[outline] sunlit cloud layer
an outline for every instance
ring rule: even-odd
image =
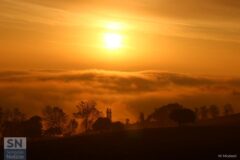
[[[223,105],[226,103],[232,103],[235,107],[237,111],[239,106],[240,79],[227,77],[198,77],[190,75],[165,72],[152,71],[132,72],[121,72],[97,70],[73,71],[53,71],[36,70],[34,71],[4,71],[0,72],[0,105],[5,108],[18,107],[30,114],[35,114],[40,113],[42,108],[47,105],[57,105],[62,107],[69,113],[75,111],[75,105],[82,100],[95,100],[98,104],[99,109],[104,111],[107,106],[111,106],[114,112],[114,118],[122,120],[130,116],[134,121],[141,111],[148,113],[155,108],[167,103],[178,102],[183,104],[190,108],[214,104]]]

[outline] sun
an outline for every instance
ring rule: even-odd
[[[103,38],[104,48],[110,51],[115,51],[113,52],[119,51],[122,47],[123,49],[123,33],[122,35],[124,28],[125,28],[123,23],[111,21],[104,23],[105,33],[104,31]]]
[[[123,38],[121,34],[115,33],[105,33],[104,36],[104,42],[105,48],[110,49],[108,50],[113,50],[120,49],[122,46],[122,40]]]

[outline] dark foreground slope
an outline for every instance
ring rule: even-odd
[[[148,160],[152,159],[156,160],[160,159],[164,160],[173,159],[173,160],[180,159],[190,159],[197,160],[195,159],[207,160],[218,159],[218,154],[238,154],[238,158],[230,158],[233,159],[240,159],[240,127],[183,127],[181,128],[170,128],[135,130],[108,133],[96,134],[51,140],[45,140],[28,144],[28,160],[74,160],[97,159],[101,160],[108,159],[114,160],[118,159],[123,160],[127,159],[132,160],[144,159]]]

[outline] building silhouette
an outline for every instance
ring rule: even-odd
[[[106,118],[108,118],[111,122],[112,120],[112,112],[111,108],[107,108],[106,113]]]

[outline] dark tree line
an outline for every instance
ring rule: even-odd
[[[127,117],[125,125],[119,121],[117,122],[112,122],[111,118],[103,117],[101,112],[97,108],[96,102],[92,101],[81,101],[76,107],[77,111],[72,114],[73,115],[68,115],[61,107],[55,106],[47,106],[43,108],[41,116],[33,116],[27,119],[25,114],[17,108],[3,110],[0,106],[0,137],[7,136],[25,136],[34,138],[44,136],[69,136],[77,134],[79,128],[82,128],[84,132],[92,131],[115,130],[121,130],[127,127],[131,126],[130,121]],[[145,118],[145,114],[141,112],[139,116],[139,120],[138,124],[142,127],[146,127],[144,124],[151,122],[156,122],[163,125],[175,124],[182,125],[194,123],[198,119],[215,118],[219,116],[221,112],[219,107],[217,105],[203,106],[195,109],[194,111],[183,106],[177,103],[171,103],[155,109],[150,115]],[[228,116],[234,113],[232,105],[226,103],[223,107],[222,115]]]
[[[38,137],[42,135],[42,118],[38,116],[33,116],[28,119],[26,119],[26,117],[24,113],[22,112],[17,108],[4,110],[1,108],[0,109],[0,132],[2,136],[15,136],[15,137],[19,136]]]
[[[115,122],[111,122],[111,120],[107,118],[103,117],[101,117],[97,119],[93,125],[93,127],[92,125],[94,131],[100,131],[115,130],[120,130],[124,129],[124,124],[119,121]]]
[[[180,126],[189,123],[194,123],[196,119],[196,115],[195,112],[190,109],[185,108],[181,105],[177,103],[171,103],[155,109],[155,111],[148,116],[147,121],[154,121],[164,126],[168,126],[175,125],[175,123],[179,124]],[[142,117],[140,114],[140,118]],[[142,121],[141,118],[140,121]]]
[[[25,136],[29,137],[54,136],[70,136],[75,134],[79,131],[77,130],[82,128],[86,132],[92,130],[93,123],[101,116],[101,112],[96,108],[96,102],[92,101],[81,101],[76,107],[77,111],[71,115],[68,115],[61,107],[57,106],[47,106],[43,108],[41,116],[34,116],[27,119],[25,114],[17,108],[11,109],[4,109],[0,108],[0,137],[7,136]]]
[[[220,107],[216,105],[204,106],[196,108],[195,107],[195,111],[197,118],[198,119],[203,119],[216,118],[222,115],[223,116],[228,116],[232,114],[234,114],[234,110],[231,104],[225,104],[224,106]]]
[[[220,115],[224,116],[228,116],[234,113],[234,112],[233,108],[231,104],[227,104],[222,107],[222,112],[220,108],[220,107],[216,105],[204,106],[197,108],[194,110],[189,109],[177,103],[173,103],[165,105],[155,109],[147,118],[145,121],[144,116],[144,114],[140,112],[139,121],[138,123],[143,125],[149,122],[155,122],[161,126],[174,126],[176,122],[180,127],[181,125],[194,123],[197,120],[199,120],[211,118],[213,119],[219,117]]]

